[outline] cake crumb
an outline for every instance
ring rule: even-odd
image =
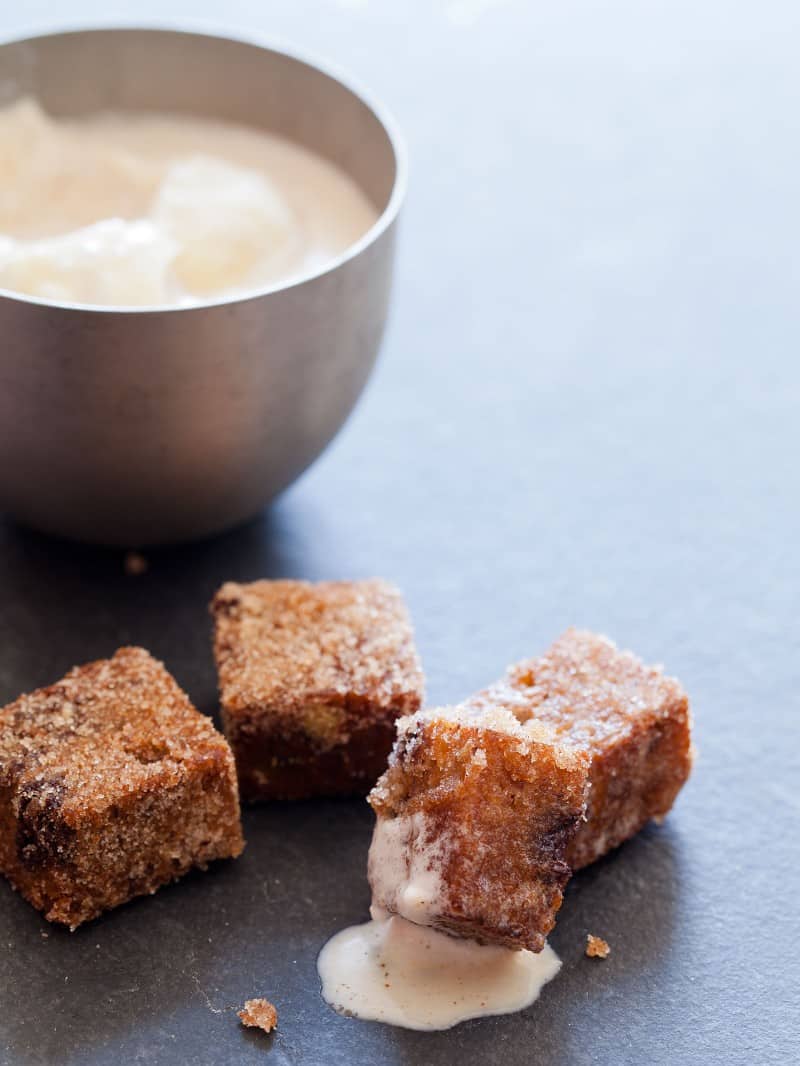
[[[277,1011],[273,1004],[264,998],[254,998],[246,1001],[242,1010],[238,1011],[238,1016],[244,1026],[261,1028],[265,1033],[270,1033],[277,1025],[278,1016]]]
[[[591,934],[587,934],[586,956],[590,957],[607,958],[611,950],[609,944],[603,939]]]
[[[145,556],[135,551],[130,551],[125,554],[123,565],[126,576],[140,576],[146,573],[149,567],[149,563]]]

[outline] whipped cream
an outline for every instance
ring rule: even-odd
[[[189,116],[112,112],[76,119],[55,119],[45,114],[34,100],[24,99],[0,111],[0,288],[54,301],[123,306],[188,306],[216,298],[235,296],[305,276],[323,268],[364,235],[377,218],[376,210],[351,178],[318,155],[268,132]]]

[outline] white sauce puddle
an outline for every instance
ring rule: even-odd
[[[372,921],[340,931],[324,946],[317,961],[324,999],[340,1013],[417,1030],[445,1030],[467,1019],[519,1011],[535,1002],[543,986],[556,975],[562,964],[549,944],[538,954],[453,938],[430,928],[372,910],[376,917]]]

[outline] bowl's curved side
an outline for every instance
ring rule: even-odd
[[[0,506],[21,521],[42,530],[92,542],[128,546],[173,542],[214,533],[248,518],[296,478],[323,450],[349,415],[375,362],[386,318],[392,271],[394,224],[359,256],[301,285],[253,299],[183,313],[111,314],[37,306],[0,297],[0,331],[4,348],[0,366]]]

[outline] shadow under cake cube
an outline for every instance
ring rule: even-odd
[[[122,648],[111,658],[75,668],[58,683],[23,696],[0,711],[0,870],[20,893],[49,920],[76,927],[105,910],[155,890],[196,866],[204,868],[209,861],[239,855],[243,848],[234,762],[228,745],[208,718],[198,712],[161,663],[140,648]]]
[[[210,604],[215,624],[214,642],[224,729],[236,759],[241,795],[246,800],[288,799],[366,793],[385,767],[394,738],[396,718],[417,711],[423,698],[423,680],[408,613],[399,591],[386,581],[374,580],[311,583],[291,580],[259,581],[248,584],[226,583]]]
[[[608,638],[569,628],[544,655],[510,666],[506,677],[473,698],[474,703],[506,707],[523,723],[534,720],[551,726],[559,742],[585,750],[591,758],[586,818],[568,846],[567,859],[575,870],[599,858],[641,830],[652,819],[659,821],[668,813],[691,770],[693,754],[689,700],[679,681],[664,675],[659,667],[647,666],[631,653],[620,651]]]
[[[540,952],[554,923],[571,870],[565,860],[566,849],[585,810],[588,758],[585,753],[557,744],[546,727],[520,725],[513,715],[501,709],[464,706],[423,711],[398,723],[398,739],[387,770],[368,798],[378,817],[367,864],[373,898],[373,917],[384,911],[461,937]]]

